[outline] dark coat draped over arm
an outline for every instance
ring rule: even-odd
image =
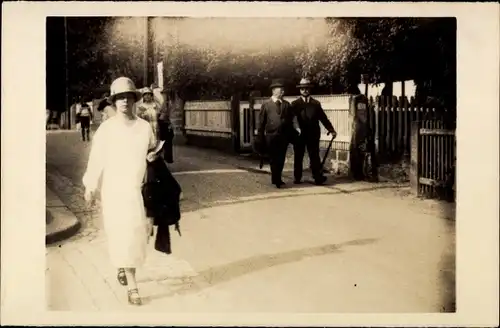
[[[169,225],[175,225],[176,230],[180,233],[178,222],[181,218],[180,205],[180,198],[181,188],[179,184],[173,176],[164,161],[160,157],[156,160],[147,164],[147,169],[146,180],[142,190],[143,197],[147,216],[154,218],[154,225],[158,227],[155,243],[155,250],[169,254],[171,253],[170,236]]]

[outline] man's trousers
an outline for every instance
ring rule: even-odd
[[[80,117],[81,133],[83,141],[87,140],[88,142],[90,139],[90,117],[86,116],[82,117]]]
[[[323,175],[322,172],[321,162],[319,153],[320,147],[319,148],[320,139],[319,137],[303,135],[301,135],[298,142],[294,145],[294,174],[295,180],[300,181],[302,177],[303,171],[303,160],[305,153],[306,148],[309,158],[312,175],[315,180],[319,179]]]
[[[300,147],[301,142],[297,134],[293,133],[295,131],[288,133],[279,133],[266,135],[266,140],[267,150],[269,157],[271,170],[272,180],[272,184],[279,184],[282,180],[282,174],[286,157],[286,155],[289,144],[292,144],[294,147],[294,154],[296,154],[296,147]],[[301,165],[298,165],[297,160],[294,160],[294,171],[296,175],[298,169],[302,170],[301,169]]]

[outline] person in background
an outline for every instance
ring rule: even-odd
[[[137,112],[137,116],[145,120],[150,124],[154,134],[157,138],[159,136],[158,125],[159,105],[154,101],[152,89],[146,87],[143,89],[142,98],[142,103],[138,107]]]
[[[81,126],[82,139],[85,143],[85,141],[90,141],[90,126],[93,116],[92,117],[92,112],[90,106],[86,103],[82,103],[84,104],[81,104],[80,110],[77,114],[78,120]]]
[[[82,102],[82,98],[81,96],[77,96],[76,98],[75,96],[75,104],[74,102],[75,108],[75,112],[77,112],[77,113],[81,110]]]
[[[76,97],[73,97],[72,105],[70,107],[70,111],[71,115],[75,115],[75,121],[76,127],[79,131],[80,129],[80,125],[78,113],[80,112],[81,108],[80,97],[78,96],[74,96]]]
[[[286,153],[289,144],[291,143],[295,146],[298,141],[298,129],[290,103],[283,99],[284,91],[284,81],[281,79],[275,79],[270,86],[273,96],[263,103],[259,113],[259,120],[257,138],[256,142],[261,144],[265,143],[265,147],[262,146],[256,147],[261,149],[266,148],[270,158],[270,162],[272,177],[272,182],[277,188],[281,188],[285,184],[282,179],[282,173],[285,161]]]
[[[313,85],[309,79],[303,78],[296,87],[299,88],[301,96],[297,99],[293,101],[291,105],[298,121],[301,133],[299,137],[300,141],[295,149],[295,165],[296,169],[294,172],[296,185],[301,183],[303,168],[303,159],[306,148],[309,156],[310,165],[315,184],[320,185],[324,183],[327,179],[323,174],[323,169],[321,166],[319,151],[319,147],[321,132],[319,122],[327,129],[328,133],[334,138],[336,137],[336,131],[323,110],[320,102],[310,96],[310,91]]]
[[[163,148],[163,156],[164,160],[168,163],[173,163],[173,144],[174,134],[173,127],[170,120],[168,108],[166,104],[161,108],[158,118],[159,135],[160,139],[165,141]]]
[[[104,229],[107,236],[108,250],[111,262],[118,269],[117,278],[120,284],[128,288],[128,302],[132,305],[141,305],[142,301],[138,290],[136,278],[136,269],[144,264],[147,247],[152,230],[153,220],[147,217],[142,194],[142,185],[146,175],[147,162],[154,162],[157,157],[153,151],[157,145],[156,138],[150,124],[136,116],[134,107],[141,95],[130,78],[121,77],[113,81],[110,88],[110,101],[116,109],[116,115],[102,123],[97,130],[94,136],[86,171],[83,177],[83,183],[85,187],[85,199],[90,206],[94,203],[97,186],[102,175],[101,194],[101,201]]]
[[[165,141],[162,151],[164,160],[168,163],[173,163],[173,143],[172,145],[174,134],[173,129],[168,114],[167,106],[160,106],[157,101],[155,101],[153,92],[152,92],[151,88],[144,88],[142,102],[138,108],[138,116],[148,121],[151,125],[156,134],[159,139]]]
[[[366,117],[366,121],[356,120],[356,125],[362,127],[355,130],[356,131],[351,139],[349,156],[350,158],[352,171],[351,172],[352,177],[356,180],[366,180],[374,183],[379,182],[379,176],[378,172],[379,166],[376,149],[374,132],[370,127],[369,121],[372,116],[368,114]],[[351,83],[347,91],[354,96],[352,100],[359,107],[359,102],[369,104],[366,95],[362,94],[358,87],[355,83]],[[367,113],[374,110],[372,106],[368,106]]]
[[[113,105],[109,103],[108,99],[109,95],[106,93],[103,100],[99,103],[99,105],[97,109],[101,114],[101,123],[108,119],[112,117],[116,114],[116,110],[113,106]]]

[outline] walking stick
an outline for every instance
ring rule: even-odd
[[[264,145],[263,137],[258,137],[254,142],[253,144],[254,150],[259,156],[259,161],[260,159],[259,165],[259,169],[262,169],[264,165],[264,151],[265,146]]]
[[[330,141],[326,151],[323,158],[321,165],[323,172],[329,172],[329,171],[324,169],[324,165],[328,156],[330,150],[333,142],[335,138],[333,135]]]
[[[266,161],[268,161],[268,157],[267,156],[269,155],[265,154],[267,153],[261,152],[259,154],[260,163],[259,161],[259,169],[262,169],[265,164]]]

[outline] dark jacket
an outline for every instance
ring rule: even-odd
[[[176,230],[180,233],[179,226],[179,221],[181,217],[180,208],[180,198],[181,188],[169,170],[163,159],[159,157],[157,160],[147,164],[146,180],[142,188],[142,194],[147,216],[154,218],[154,225],[158,227],[155,243],[155,249],[162,252],[169,254],[171,253],[169,225],[175,225]]]
[[[277,134],[286,134],[295,131],[294,126],[294,115],[290,103],[284,100],[281,101],[281,108],[278,108],[277,104],[270,98],[263,103],[259,112],[258,135],[262,137],[266,134],[268,135]]]
[[[333,126],[326,115],[319,101],[310,97],[307,103],[304,101],[302,97],[300,97],[292,102],[291,106],[296,117],[303,136],[308,136],[316,138],[320,138],[320,128],[319,123],[320,121],[328,131],[333,132],[334,130]]]

